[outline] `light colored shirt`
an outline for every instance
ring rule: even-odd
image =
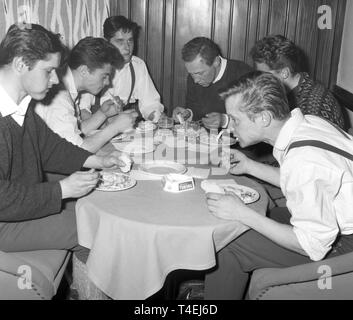
[[[2,116],[3,117],[10,116],[21,126],[23,126],[24,121],[28,106],[32,98],[29,96],[27,96],[23,99],[22,100],[18,106],[8,94],[2,86],[0,86],[0,112]]]
[[[220,56],[219,57],[221,61],[221,65],[219,74],[217,76],[213,82],[214,83],[218,82],[223,76],[227,65],[227,60],[224,58]]]
[[[306,140],[318,140],[334,146],[347,152],[353,154],[353,141],[347,138],[328,122],[318,117],[308,115],[304,117],[300,109],[293,109],[291,117],[281,130],[274,147],[274,156],[280,164],[280,182],[281,188],[287,200],[287,206],[292,215],[290,222],[301,246],[311,259],[315,261],[322,260],[331,248],[338,234],[348,235],[353,233],[353,162],[333,152],[314,147],[304,147],[293,149],[286,154],[287,149],[292,142]]]
[[[59,135],[75,145],[81,146],[83,142],[83,138],[80,136],[81,132],[79,128],[78,121],[79,107],[75,105],[75,101],[78,97],[78,93],[71,70],[69,67],[67,72],[63,79],[64,88],[59,91],[51,101],[49,105],[45,105],[41,103],[37,103],[35,110],[39,116],[43,119],[50,128]]]
[[[135,73],[135,85],[130,99],[130,103],[138,102],[139,109],[142,115],[146,120],[153,111],[156,111],[153,121],[157,122],[164,108],[160,101],[160,96],[156,89],[150,76],[146,65],[144,61],[136,56],[132,56],[131,62],[133,65]],[[116,96],[118,96],[125,104],[130,96],[132,80],[129,64],[125,64],[121,70],[116,70],[112,83],[112,87],[107,90],[111,93],[106,92],[101,99],[101,104],[110,99],[111,99],[110,93]],[[86,96],[90,94],[82,94],[80,105],[80,109],[90,110],[92,103],[92,98]]]

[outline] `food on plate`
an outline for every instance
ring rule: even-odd
[[[196,138],[200,136],[200,128],[198,128],[194,126],[188,126],[186,122],[185,124],[176,125],[175,124],[174,129],[177,135],[183,137]]]
[[[147,120],[148,121],[143,121],[139,122],[137,129],[142,132],[152,131],[156,128],[155,124],[151,121]]]
[[[238,196],[244,203],[248,203],[253,201],[257,196],[257,194],[248,190],[243,189],[241,186],[225,186],[224,189],[225,191],[232,192]]]
[[[101,172],[100,177],[99,184],[98,182],[98,187],[103,188],[107,188],[111,187],[124,189],[125,188],[129,187],[131,184],[131,179],[128,175],[115,173],[116,172]]]

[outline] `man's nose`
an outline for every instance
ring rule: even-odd
[[[59,83],[60,82],[56,72],[54,69],[52,73],[51,72],[50,82],[55,85]]]

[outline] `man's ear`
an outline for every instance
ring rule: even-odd
[[[218,68],[220,66],[221,62],[221,58],[218,56],[217,56],[214,61],[213,64],[214,67]]]
[[[89,66],[84,65],[80,65],[77,69],[81,77],[84,78],[90,73],[90,71],[88,67]]]
[[[267,127],[271,124],[272,120],[272,114],[268,111],[264,110],[266,111],[262,111],[260,116],[258,117],[258,121],[260,122],[262,127]]]
[[[12,65],[14,69],[17,73],[21,73],[28,70],[28,67],[24,61],[22,57],[15,57],[13,60]]]
[[[286,67],[282,69],[281,68],[280,75],[283,80],[287,80],[290,77],[291,73],[290,69],[287,67]]]

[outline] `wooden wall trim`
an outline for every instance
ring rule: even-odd
[[[136,54],[145,61],[150,71],[151,76],[161,96],[164,106],[170,111],[177,106],[185,106],[185,98],[187,73],[181,57],[181,49],[186,42],[197,36],[205,36],[214,40],[219,46],[225,58],[242,60],[251,65],[252,61],[249,55],[250,50],[257,40],[271,34],[282,34],[295,42],[305,52],[307,59],[305,65],[314,79],[331,89],[337,82],[337,77],[345,13],[347,0],[111,0],[111,15],[121,14],[126,16],[138,23],[142,28],[137,44]],[[333,26],[331,30],[326,29],[322,30],[317,25],[319,5],[325,5],[331,6]]]

